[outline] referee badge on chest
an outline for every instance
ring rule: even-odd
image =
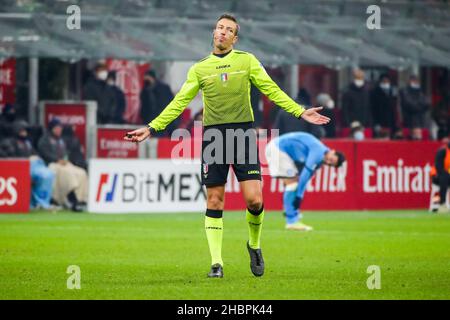
[[[228,84],[229,74],[227,73],[223,73],[220,75],[221,81],[223,86],[226,86]]]

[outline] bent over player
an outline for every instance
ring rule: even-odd
[[[286,229],[290,230],[307,231],[311,231],[312,227],[306,225],[301,222],[300,206],[309,180],[313,177],[314,173],[323,164],[337,167],[341,166],[345,159],[344,155],[340,152],[328,148],[319,140],[311,134],[304,132],[292,132],[272,139],[266,146],[266,155],[270,176],[278,178],[282,178],[285,188],[283,196],[283,205],[286,217]]]
[[[126,141],[140,142],[157,132],[164,130],[170,123],[180,115],[201,89],[204,103],[203,120],[202,167],[202,182],[207,188],[207,206],[205,220],[205,228],[211,256],[211,267],[208,277],[223,277],[223,262],[221,252],[222,248],[224,197],[228,171],[231,164],[237,177],[247,206],[246,219],[248,223],[249,239],[247,246],[250,257],[251,272],[256,276],[262,276],[264,272],[264,262],[261,250],[260,239],[264,213],[260,167],[256,145],[256,135],[252,125],[254,118],[250,101],[250,83],[252,83],[272,101],[294,116],[316,124],[326,124],[330,119],[317,113],[322,108],[313,108],[306,110],[296,103],[277,86],[269,76],[262,65],[253,54],[232,49],[238,38],[239,26],[235,17],[224,13],[217,21],[213,33],[213,52],[193,65],[188,72],[187,79],[178,93],[166,108],[145,127],[127,133]],[[235,136],[244,133],[245,143],[234,144]]]

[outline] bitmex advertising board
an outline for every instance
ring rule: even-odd
[[[136,160],[92,159],[89,164],[89,186],[90,190],[88,208],[89,212],[98,213],[140,213],[163,212],[204,212],[206,207],[205,201],[206,196],[201,184],[200,162],[195,160],[178,165],[171,160]]]

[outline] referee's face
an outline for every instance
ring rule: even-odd
[[[237,40],[238,36],[236,35],[237,25],[234,21],[227,19],[222,19],[217,22],[216,27],[213,34],[214,40],[214,46],[221,51],[227,51],[233,47]]]

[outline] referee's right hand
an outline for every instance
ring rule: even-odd
[[[130,132],[127,132],[124,138],[124,140],[138,143],[143,141],[151,135],[149,127],[143,127]]]

